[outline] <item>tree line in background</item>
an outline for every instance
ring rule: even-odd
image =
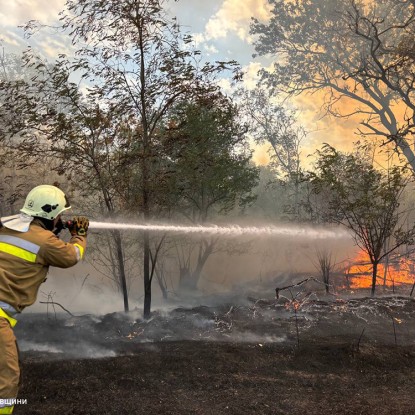
[[[385,178],[378,177],[378,172],[370,170],[370,163],[360,161],[365,158],[360,154],[351,158],[327,147],[320,152],[317,164],[318,190],[323,183],[330,188],[331,205],[336,213],[331,219],[343,222],[352,230],[357,242],[367,253],[373,266],[372,295],[376,285],[376,269],[381,258],[388,255],[386,247],[413,243],[413,220],[406,230],[398,225],[400,193],[404,186],[403,176],[407,173],[412,179],[415,168],[414,140],[415,112],[415,57],[413,48],[415,37],[415,2],[411,0],[386,0],[376,1],[354,0],[337,0],[328,2],[323,0],[287,1],[271,0],[270,18],[266,23],[254,18],[250,34],[257,35],[256,50],[259,55],[272,55],[275,59],[272,71],[262,70],[262,82],[271,90],[271,95],[282,94],[293,97],[310,93],[319,98],[327,115],[346,119],[357,116],[361,124],[360,134],[385,148],[392,148],[402,164],[409,166],[406,173],[397,167],[385,173]],[[360,172],[368,182],[356,180],[355,172]],[[346,169],[350,176],[342,176],[342,169]],[[395,231],[393,243],[388,242]]]
[[[400,32],[396,22],[401,19],[406,36],[412,25],[412,17],[402,12],[415,9],[409,2],[402,2],[400,12],[391,0],[371,10],[351,0],[347,7],[333,8],[324,2],[274,2],[273,17],[266,25],[255,20],[251,30],[258,35],[257,52],[284,56],[272,73],[264,73],[258,89],[247,91],[239,86],[242,75],[237,62],[204,62],[200,51],[194,49],[191,37],[181,33],[179,25],[166,14],[164,0],[101,1],[97,0],[68,0],[61,22],[77,51],[74,57],[61,56],[53,63],[47,62],[29,48],[21,58],[8,54],[3,54],[0,80],[1,160],[4,167],[1,188],[1,215],[17,213],[19,202],[33,184],[59,182],[83,212],[93,218],[114,220],[167,221],[201,224],[223,217],[234,220],[245,216],[276,221],[343,224],[351,230],[357,242],[369,255],[373,268],[373,295],[375,291],[378,263],[399,246],[413,244],[413,231],[399,207],[413,168],[409,139],[413,114],[408,112],[400,123],[392,116],[393,104],[401,100],[411,110],[410,63],[413,59],[405,41],[392,52],[390,43],[378,57],[383,42],[389,42],[390,32]],[[131,280],[138,276],[144,282],[144,317],[150,316],[152,283],[156,279],[164,296],[168,295],[169,258],[176,258],[181,290],[195,290],[210,255],[219,250],[231,253],[239,249],[214,237],[197,240],[148,233],[122,233],[114,229],[93,236],[90,250],[94,265],[116,284],[123,296],[124,308],[128,312]],[[367,115],[363,124],[372,132],[388,138],[408,159],[409,167],[375,168],[366,147],[360,145],[354,153],[345,154],[327,145],[317,152],[314,169],[308,173],[302,165],[302,146],[307,134],[292,112],[276,102],[274,92],[279,90],[295,94],[313,89],[330,88],[340,95],[331,94],[326,108],[336,115],[335,104],[346,95],[371,109],[355,109]],[[271,163],[265,167],[253,166],[250,142],[252,138],[258,143],[269,143]],[[227,76],[235,85],[235,94],[231,96],[219,88],[217,78]],[[385,23],[374,18],[385,11],[395,26],[384,37]],[[373,75],[374,61],[383,73],[378,76]],[[29,33],[37,26],[31,21],[25,29]],[[340,15],[341,30],[332,24]],[[365,58],[355,56],[364,45]],[[355,41],[346,48],[343,43],[351,37]],[[338,61],[347,62],[347,70]]]

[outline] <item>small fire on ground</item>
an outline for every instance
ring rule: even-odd
[[[377,286],[394,287],[407,284],[414,284],[415,272],[415,262],[410,258],[403,256],[390,256],[388,264],[384,261],[378,265],[377,274]],[[353,261],[351,266],[346,271],[346,275],[350,284],[350,289],[366,288],[370,288],[372,284],[372,265],[366,252],[360,251]]]

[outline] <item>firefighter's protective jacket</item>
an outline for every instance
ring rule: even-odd
[[[46,229],[40,220],[36,219],[31,223],[28,232],[19,232],[4,227],[0,227],[0,302],[11,305],[18,313],[35,302],[40,285],[45,281],[49,266],[68,268],[74,265],[82,258],[86,245],[86,238],[81,236],[73,236],[68,243],[61,240],[52,232]]]

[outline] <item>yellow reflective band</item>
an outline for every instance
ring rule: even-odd
[[[80,255],[81,260],[82,259],[84,254],[84,250],[83,246],[80,245],[76,243],[74,243],[74,246],[78,247]]]
[[[13,327],[16,325],[17,321],[17,320],[11,317],[1,308],[0,309],[0,317],[2,317],[9,321],[9,322],[12,328]],[[3,408],[0,408],[0,414],[2,414],[1,409]]]
[[[9,243],[0,242],[0,251],[4,252],[9,254],[20,258],[30,262],[36,262],[36,254],[30,252],[24,249],[8,244]]]
[[[32,253],[36,254],[39,252],[40,246],[31,242],[18,237],[7,235],[0,235],[0,242],[3,242],[23,249]]]
[[[13,413],[14,405],[12,406],[0,407],[0,414],[11,414]]]

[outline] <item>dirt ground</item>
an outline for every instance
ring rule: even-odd
[[[16,334],[22,349],[23,382],[19,398],[28,400],[26,405],[16,405],[16,414],[251,414],[347,414],[406,415],[415,414],[415,301],[410,298],[392,296],[374,299],[366,298],[320,300],[305,293],[294,302],[288,299],[272,300],[249,299],[242,304],[229,303],[215,306],[181,308],[155,313],[149,321],[142,320],[137,313],[128,315],[117,313],[101,316],[29,315],[20,321]]]

